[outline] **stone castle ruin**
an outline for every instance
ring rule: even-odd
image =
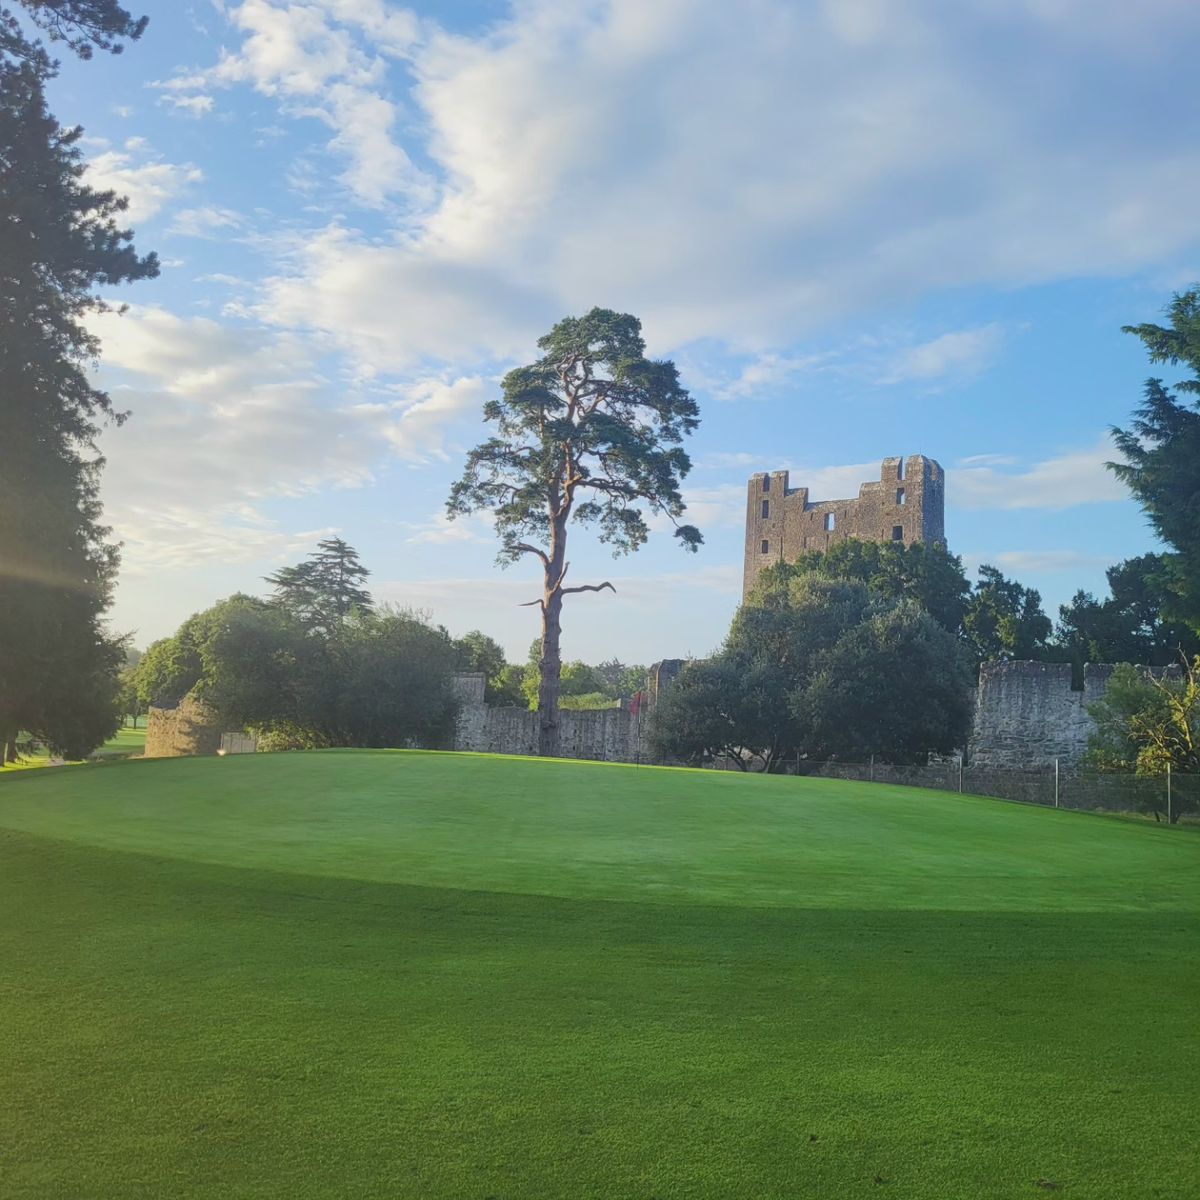
[[[883,459],[879,480],[861,483],[857,499],[810,501],[808,487],[790,488],[788,470],[754,474],[748,482],[746,519],[743,600],[750,593],[762,569],[776,562],[792,562],[807,551],[821,551],[849,538],[875,542],[915,543],[944,541],[944,472],[939,463],[920,454],[906,458],[891,457]]]

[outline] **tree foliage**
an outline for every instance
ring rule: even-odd
[[[787,581],[813,575],[862,583],[880,598],[911,601],[964,643],[977,660],[1047,657],[1052,624],[1042,609],[1039,593],[1005,577],[995,566],[982,565],[973,588],[958,558],[939,544],[876,543],[849,538],[825,550],[806,553],[792,563],[776,563],[762,572],[755,590],[760,593]]]
[[[1169,577],[1177,615],[1200,631],[1200,290],[1195,289],[1175,295],[1167,310],[1170,325],[1142,324],[1123,328],[1138,337],[1147,348],[1151,362],[1185,367],[1191,374],[1169,389],[1159,377],[1146,380],[1142,405],[1136,410],[1128,429],[1113,429],[1113,437],[1124,461],[1107,464],[1131,490],[1158,536],[1175,552],[1163,560],[1164,571]]]
[[[1168,771],[1195,774],[1200,773],[1200,655],[1191,660],[1182,657],[1175,671],[1153,672],[1123,664],[1114,671],[1102,699],[1088,709],[1097,726],[1089,741],[1088,761],[1103,770],[1132,771],[1142,775],[1161,776]],[[1196,808],[1196,791],[1177,790],[1170,817],[1176,822],[1181,812]],[[1165,795],[1154,789],[1145,797],[1157,819],[1165,807]]]
[[[446,631],[409,611],[386,609],[378,613],[354,610],[333,635],[316,630],[301,615],[285,606],[239,594],[187,619],[174,636],[151,645],[136,669],[137,690],[144,702],[172,704],[191,692],[208,703],[228,726],[253,729],[267,748],[338,746],[446,746],[451,739],[456,706],[451,679],[459,664],[458,651]]]
[[[638,319],[597,307],[581,318],[565,318],[537,343],[543,355],[535,362],[506,374],[501,396],[484,404],[484,418],[497,432],[470,452],[462,477],[453,485],[446,510],[452,519],[481,509],[494,513],[500,562],[507,565],[528,554],[540,562],[544,579],[541,598],[542,636],[539,657],[540,753],[553,756],[558,748],[561,611],[566,594],[613,589],[611,582],[567,586],[569,530],[576,524],[590,527],[617,555],[637,550],[649,537],[648,515],[660,515],[675,524],[675,533],[687,550],[695,550],[703,541],[696,527],[678,523],[685,510],[679,486],[691,467],[681,442],[698,427],[698,406],[681,384],[674,363],[647,359]]]
[[[124,40],[134,41],[141,37],[148,23],[148,17],[133,18],[116,0],[18,0],[21,6],[34,26],[44,32],[52,43],[63,43],[83,59],[90,59],[97,48],[118,55],[124,51]],[[46,73],[53,68],[40,41],[27,35],[19,21],[16,9],[0,7],[0,52]]]
[[[812,574],[838,579],[861,582],[882,598],[913,600],[951,633],[961,633],[971,599],[971,586],[963,570],[961,560],[940,544],[879,543],[848,538],[824,551],[812,551],[802,555],[793,563],[777,563],[766,569],[759,580],[769,588],[777,578],[790,579]]]
[[[140,258],[119,218],[128,205],[122,197],[85,186],[80,129],[62,128],[46,107],[44,88],[56,68],[39,42],[26,35],[14,9],[0,9],[0,333],[0,583],[0,741],[9,759],[20,729],[55,751],[74,757],[87,753],[113,733],[119,720],[119,673],[124,642],[106,629],[102,618],[109,605],[119,556],[102,521],[97,488],[102,461],[94,448],[98,420],[121,418],[88,373],[101,348],[84,319],[107,306],[95,290],[156,275],[155,255]],[[93,47],[115,49],[117,38],[138,36],[144,24],[105,0],[49,0],[24,6],[41,28],[87,57]]]
[[[1086,663],[1126,663],[1162,667],[1178,661],[1181,653],[1189,657],[1200,653],[1200,633],[1170,616],[1175,601],[1168,556],[1150,553],[1117,564],[1106,571],[1111,595],[1102,601],[1086,591],[1078,591],[1069,604],[1061,606],[1054,645],[1079,669]]]
[[[819,573],[774,572],[739,611],[719,653],[705,662],[689,664],[655,707],[650,741],[661,755],[695,763],[708,756],[727,756],[736,766],[778,770],[789,760],[863,759],[873,754],[892,762],[924,761],[930,752],[950,752],[964,743],[971,714],[972,665],[963,644],[911,599],[882,596],[859,581],[831,578]]]
[[[978,576],[963,623],[963,631],[979,660],[1045,659],[1053,624],[1043,611],[1039,592],[1007,578],[997,568],[984,564],[979,569]]]
[[[362,585],[371,573],[361,563],[356,550],[339,537],[319,541],[317,550],[299,565],[282,568],[265,579],[274,586],[273,602],[292,613],[307,628],[329,634],[335,633],[354,612],[368,613],[373,609],[372,596]]]

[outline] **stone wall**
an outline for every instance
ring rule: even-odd
[[[560,710],[560,753],[562,757],[603,761],[634,762],[645,761],[644,743],[645,713],[635,714],[623,707],[582,711]],[[539,713],[516,707],[497,707],[474,704],[463,706],[460,711],[454,746],[455,750],[522,755],[537,755],[539,724]]]
[[[1114,669],[1112,665],[1091,664],[1084,666],[1082,691],[1073,689],[1071,664],[1014,661],[985,663],[980,672],[973,732],[969,744],[969,762],[979,767],[1033,768],[1053,764],[1056,759],[1063,765],[1079,763],[1085,753],[1094,724],[1086,709],[1101,699]]]
[[[862,483],[857,499],[810,501],[808,487],[790,488],[788,470],[754,474],[748,482],[745,545],[743,598],[749,593],[763,568],[778,561],[792,562],[805,552],[823,550],[850,537],[876,542],[944,542],[944,471],[937,462],[919,454],[906,458],[887,458],[882,461],[879,480]]]
[[[211,709],[201,701],[188,694],[174,707],[149,707],[144,758],[171,757],[216,754],[221,745],[222,732]]]

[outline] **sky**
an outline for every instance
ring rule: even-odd
[[[745,485],[750,473],[787,468],[814,500],[853,497],[886,455],[925,453],[947,468],[947,541],[971,571],[986,561],[1040,590],[1050,614],[1080,587],[1104,594],[1106,566],[1156,546],[1140,511],[1106,469],[1109,427],[1126,424],[1150,369],[1142,345],[1120,326],[1159,318],[1172,293],[1200,278],[1200,93],[1190,86],[1200,10],[1193,0],[1016,0],[468,0],[411,6],[385,0],[141,0],[150,27],[122,56],[65,62],[49,98],[60,121],[85,127],[90,182],[127,193],[139,249],[159,252],[162,275],[119,292],[127,311],[96,318],[104,355],[97,374],[129,421],[102,434],[104,504],[124,556],[113,621],[142,647],[232,591],[266,592],[262,578],[335,532],[359,549],[377,599],[424,610],[456,635],[479,627],[521,660],[537,631],[535,562],[499,570],[487,517],[447,522],[443,503],[467,451],[485,435],[481,406],[556,320],[600,305],[639,316],[651,355],[674,359],[702,411],[684,496],[706,544],[692,557],[661,527],[639,553],[615,560],[581,529],[570,543],[573,583],[611,581],[618,591],[569,597],[562,626],[565,656],[638,662],[708,653],[722,638],[740,597]]]

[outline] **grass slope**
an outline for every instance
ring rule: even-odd
[[[829,782],[403,752],[330,753],[116,764],[16,775],[0,785],[0,1023],[0,1193],[6,1197],[722,1197],[1010,1197],[1047,1195],[1051,1181],[1068,1197],[1194,1197],[1197,1189],[1186,1119],[1200,1100],[1200,1049],[1194,1032],[1200,902],[1200,840],[1177,831],[936,793]]]

